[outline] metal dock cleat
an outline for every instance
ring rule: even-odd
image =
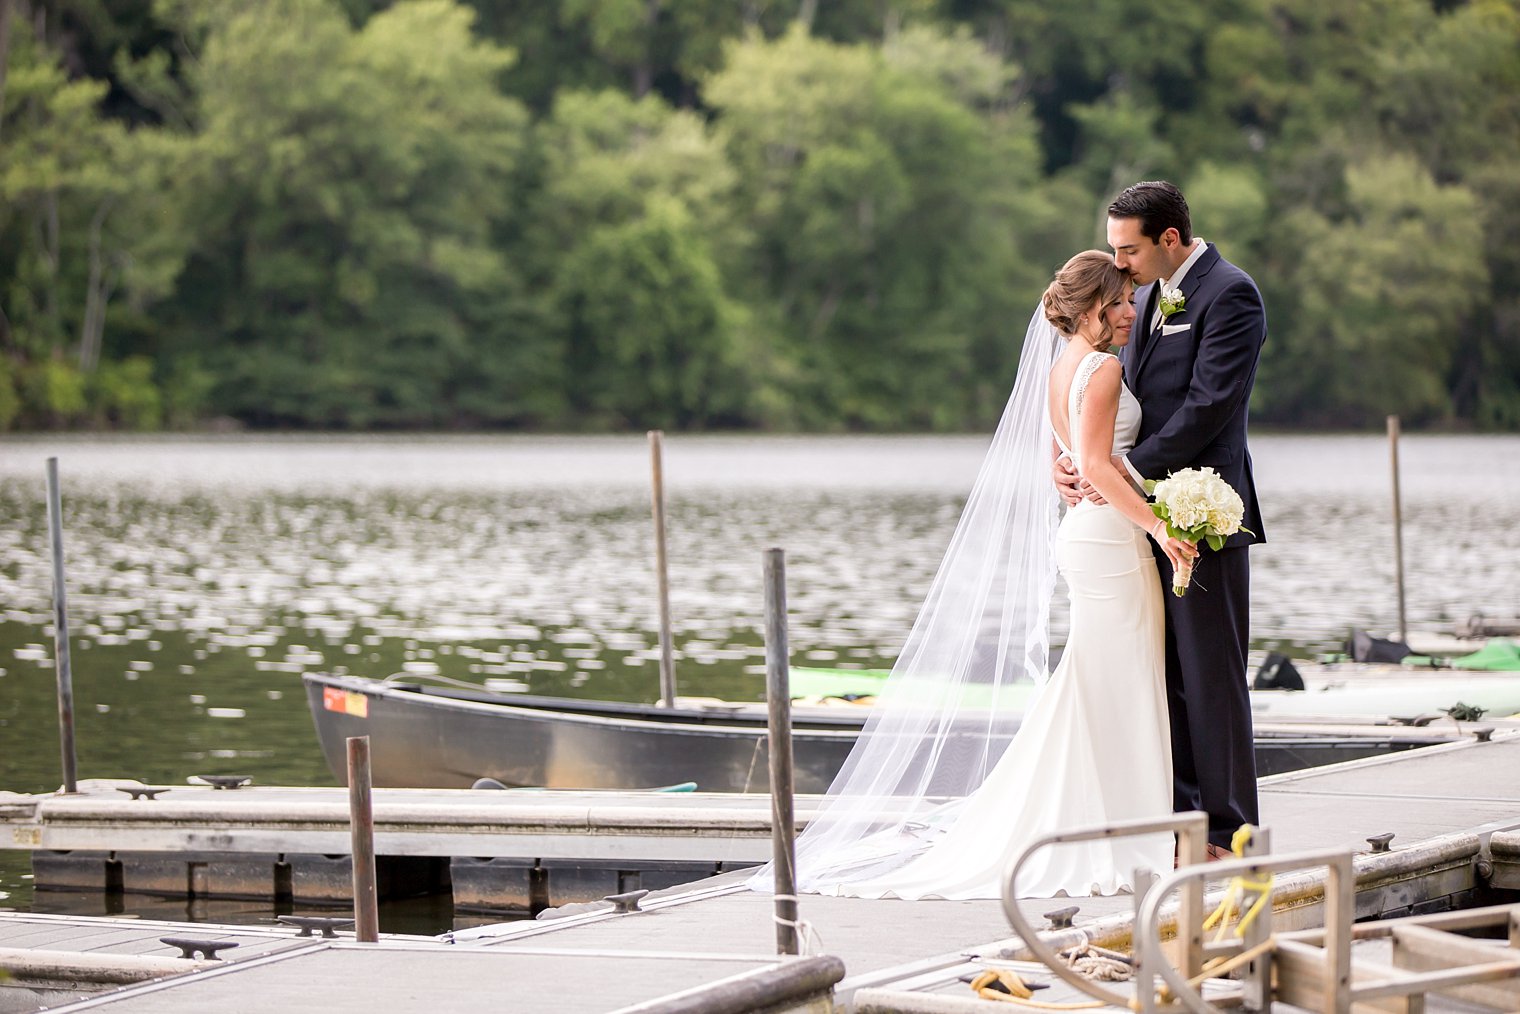
[[[1391,851],[1390,844],[1396,833],[1390,832],[1372,836],[1365,839],[1369,844],[1373,853],[1386,853]]]
[[[191,780],[209,785],[218,790],[235,790],[242,786],[251,784],[253,780],[251,776],[243,775],[195,775]]]
[[[299,937],[312,937],[315,930],[320,930],[320,936],[325,939],[337,939],[336,929],[351,928],[355,922],[354,918],[311,916],[281,915],[276,917],[279,922],[300,928]]]
[[[129,794],[133,800],[145,798],[151,801],[158,795],[171,790],[165,787],[131,786],[117,786],[117,790]]]
[[[1075,915],[1079,912],[1079,906],[1069,906],[1042,914],[1049,922],[1049,928],[1054,929],[1072,928]]]
[[[647,888],[624,893],[605,896],[602,900],[613,903],[615,913],[627,913],[643,911],[639,904],[640,900],[651,892]]]
[[[239,942],[210,940],[184,937],[162,937],[159,942],[180,948],[180,958],[191,959],[198,953],[202,954],[206,960],[218,961],[217,952],[221,950],[239,947]]]

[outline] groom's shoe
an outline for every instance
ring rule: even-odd
[[[1224,861],[1237,858],[1230,849],[1211,843],[1206,843],[1204,860],[1206,863]],[[1177,846],[1174,846],[1173,869],[1180,868],[1180,852]]]

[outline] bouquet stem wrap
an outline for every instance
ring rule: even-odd
[[[1193,569],[1192,564],[1185,564],[1184,566],[1174,569],[1172,581],[1172,593],[1180,598],[1191,584]]]

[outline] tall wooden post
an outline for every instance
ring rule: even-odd
[[[64,575],[61,497],[57,457],[47,458],[47,507],[52,559],[53,589],[53,613],[60,744],[64,793],[77,792],[77,768],[75,746],[75,715],[68,625],[66,583]]]
[[[660,701],[668,708],[676,705],[676,684],[673,659],[665,517],[665,503],[663,481],[663,432],[651,429],[648,433],[651,454],[653,514],[656,550],[656,571],[659,607],[660,667]]]
[[[352,872],[356,939],[360,942],[377,942],[379,933],[370,754],[369,736],[347,737],[348,783],[350,805]]]
[[[1392,511],[1394,542],[1394,558],[1398,611],[1398,641],[1407,643],[1407,623],[1402,541],[1402,523],[1399,456],[1400,420],[1398,415],[1389,415],[1386,420],[1390,448],[1392,492]]]
[[[769,768],[773,835],[774,913],[778,954],[799,954],[795,866],[793,768],[789,685],[789,651],[786,605],[784,551],[774,548],[766,551],[764,558],[765,610],[765,640],[767,681]]]

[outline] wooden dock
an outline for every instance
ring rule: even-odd
[[[400,789],[374,790],[375,845],[383,898],[428,889],[453,890],[455,906],[463,910],[526,912],[643,888],[658,889],[761,863],[771,855],[768,795]],[[102,892],[116,891],[209,898],[289,899],[299,903],[348,903],[351,883],[349,815],[346,790],[333,788],[245,787],[230,792],[202,786],[172,787],[149,799],[138,782],[93,779],[73,795],[0,795],[0,844],[31,850],[38,889]],[[799,800],[799,827],[811,817],[816,801]]]
[[[642,888],[660,889],[760,863],[771,857],[769,796],[758,794],[389,789],[374,790],[375,841],[381,897],[450,891],[457,911],[526,913]],[[351,880],[348,799],[343,788],[255,787],[221,790],[204,785],[150,786],[134,781],[101,779],[80,782],[78,794],[0,794],[0,846],[32,851],[36,886],[42,890],[182,896],[199,899],[262,899],[319,905],[348,904]],[[1520,733],[1515,722],[1475,726],[1470,738]],[[795,810],[799,829],[812,817],[818,799],[802,795]],[[1450,742],[1452,729],[1407,729],[1399,734]],[[1343,740],[1351,731],[1315,725],[1319,733]]]
[[[962,1010],[971,993],[958,977],[1027,956],[995,901],[905,903],[805,896],[799,907],[816,934],[820,953],[842,961],[843,978],[827,997],[828,968],[804,959],[776,960],[769,897],[746,891],[737,872],[646,898],[644,912],[616,913],[609,903],[557,918],[492,925],[431,938],[387,938],[377,945],[283,937],[264,952],[155,982],[124,986],[54,1009],[163,1012],[229,1010],[259,1014],[304,1009],[338,1012],[705,1010],[750,1009],[720,1005],[721,995],[771,996],[755,983],[789,983],[802,991],[775,1010]],[[1276,853],[1333,848],[1355,851],[1357,911],[1361,917],[1392,916],[1520,897],[1520,735],[1500,731],[1490,742],[1469,741],[1263,779],[1262,814]],[[621,816],[625,838],[682,837],[672,812],[707,813],[707,823],[688,822],[687,839],[700,834],[753,860],[760,838],[738,800],[727,809],[728,831],[705,801],[596,802],[528,801],[525,793],[521,805],[587,821],[588,848],[613,850],[589,825],[589,810]],[[1126,945],[1132,926],[1132,898],[1120,897],[1020,903],[1033,919],[1069,903],[1080,906],[1074,930],[1049,930],[1050,938]],[[7,824],[40,834],[38,848],[54,834],[106,833],[105,811],[121,808],[116,800],[98,800],[60,821],[50,806],[4,815]],[[1320,873],[1310,869],[1278,880],[1276,924],[1286,929],[1318,925]],[[45,946],[89,952],[93,944],[78,934],[118,926],[117,920],[73,920],[78,927]],[[661,811],[661,836],[629,819],[642,806]],[[564,841],[571,832],[538,820],[539,842]],[[175,951],[139,941],[137,954],[166,959]],[[1374,852],[1367,839],[1392,833],[1389,852]],[[199,925],[196,935],[261,931]],[[1040,995],[1053,1001],[1074,998],[1058,984]],[[139,815],[169,803],[173,795],[137,807]],[[11,915],[2,924],[48,917]],[[208,805],[197,795],[186,807]],[[508,836],[498,821],[491,833]]]

